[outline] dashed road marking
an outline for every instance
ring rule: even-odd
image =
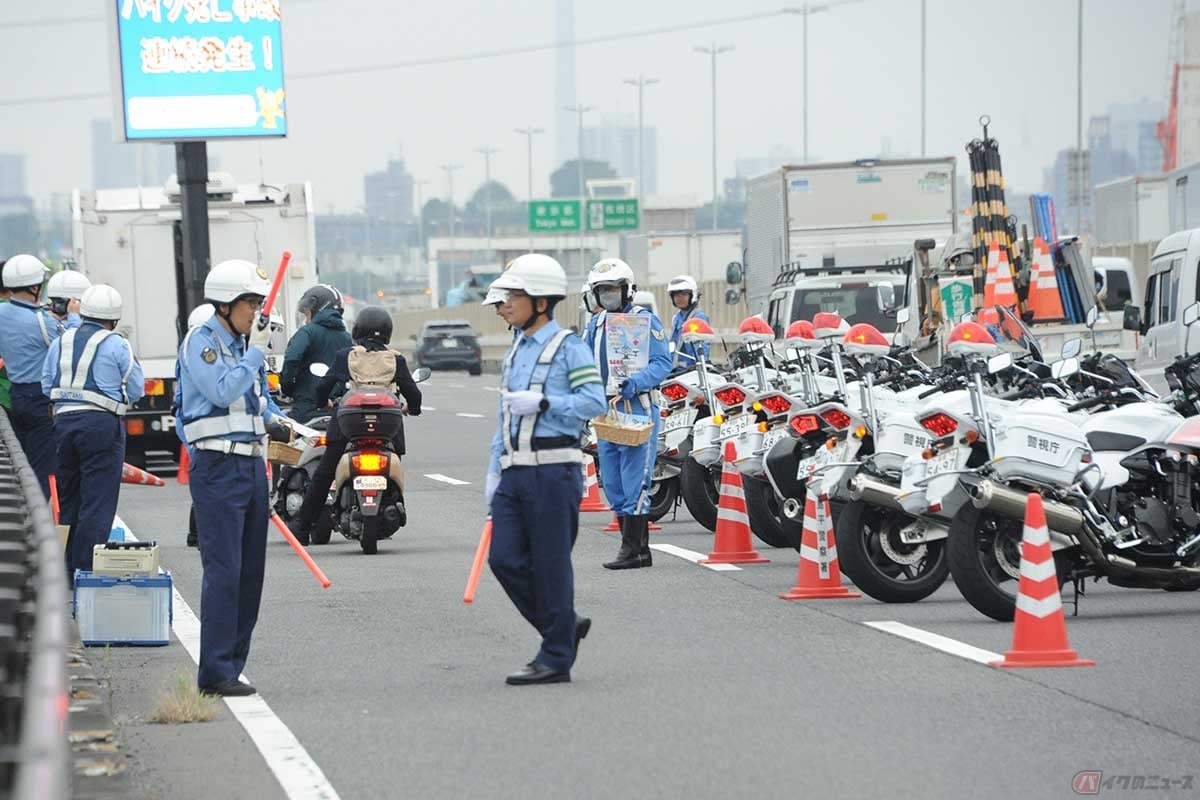
[[[459,417],[470,418],[475,418],[482,419],[485,415],[481,414],[464,412],[460,412],[455,415]]]
[[[984,650],[962,642],[895,621],[869,621],[862,623],[869,627],[919,643],[956,656],[984,664],[1002,660],[1001,654]]]
[[[458,383],[447,383],[448,388],[455,389],[465,389],[466,387],[465,385]]]
[[[247,697],[226,697],[224,701],[233,715],[244,728],[260,752],[288,798],[292,800],[338,800],[339,796],[318,766],[295,736],[271,709],[260,694]],[[200,621],[173,583],[172,614],[172,630],[191,658],[198,666],[200,645]],[[137,541],[129,526],[117,515],[113,523],[124,528],[128,541]],[[249,681],[244,672],[240,677]]]
[[[731,564],[704,564],[700,563],[708,558],[707,554],[700,553],[670,544],[657,543],[649,545],[651,549],[667,554],[675,556],[707,568],[713,571],[740,571],[741,567]]]
[[[440,474],[426,474],[423,476],[432,480],[456,486],[466,485],[470,485],[470,482],[460,480]]]

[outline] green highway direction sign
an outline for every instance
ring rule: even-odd
[[[537,233],[580,232],[582,220],[580,201],[575,199],[554,199],[550,200],[533,200],[528,203],[529,217],[529,231]],[[587,200],[587,231],[601,231],[637,230],[640,224],[638,199],[629,198],[616,199]]]
[[[579,200],[533,200],[528,203],[529,213],[529,231],[534,232],[548,233],[565,232],[575,232],[580,230],[581,217]]]

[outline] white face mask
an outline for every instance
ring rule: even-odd
[[[597,298],[601,307],[610,312],[616,312],[620,311],[623,305],[623,290],[619,287],[613,288],[602,288],[597,291]]]

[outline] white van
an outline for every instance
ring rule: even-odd
[[[1182,321],[1182,311],[1200,298],[1200,228],[1172,234],[1158,243],[1151,261],[1142,304],[1125,308],[1125,329],[1138,331],[1141,335],[1135,362],[1136,370],[1161,394],[1168,392],[1162,370],[1184,351],[1185,326]],[[1195,352],[1200,342],[1192,342],[1189,350]]]

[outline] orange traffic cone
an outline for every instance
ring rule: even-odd
[[[584,495],[579,507],[579,512],[606,512],[611,510],[600,494],[594,459],[585,455],[584,484]]]
[[[992,662],[992,666],[1008,668],[1095,666],[1095,661],[1079,659],[1077,652],[1069,647],[1056,569],[1047,528],[1041,496],[1032,492],[1028,498],[1023,535],[1018,592],[1014,622],[1013,645],[1002,661]]]
[[[619,532],[620,530],[618,518],[615,512],[613,518],[608,525],[601,530],[601,532]],[[651,521],[648,524],[648,531],[661,531],[662,527]]]
[[[1033,312],[1035,321],[1056,321],[1064,319],[1065,315],[1051,254],[1048,246],[1040,237],[1034,242],[1035,254],[1033,261],[1027,305]]]
[[[859,598],[861,594],[849,591],[842,583],[837,555],[831,508],[827,495],[815,496],[814,486],[811,482],[806,494],[805,511],[797,583],[788,593],[778,595],[782,599],[789,600]]]
[[[145,471],[126,463],[122,468],[122,483],[153,486],[165,486],[165,482],[161,479]]]
[[[55,525],[58,525],[60,516],[60,505],[57,490],[56,475],[49,475],[50,503]]]
[[[994,245],[989,251],[987,281],[985,285],[984,302],[980,317],[983,324],[995,324],[999,322],[999,316],[995,310],[996,305],[1015,309],[1019,301],[1016,293],[1011,270],[1007,257],[1007,250]]]
[[[724,463],[720,484],[717,522],[713,549],[708,558],[698,563],[709,564],[769,563],[769,559],[761,557],[753,548],[741,475],[734,465],[735,449],[732,441],[726,441]]]
[[[181,444],[180,448],[179,465],[179,469],[177,475],[177,482],[181,485],[188,485],[190,482],[189,470],[190,472],[190,455],[189,457],[187,446]]]

